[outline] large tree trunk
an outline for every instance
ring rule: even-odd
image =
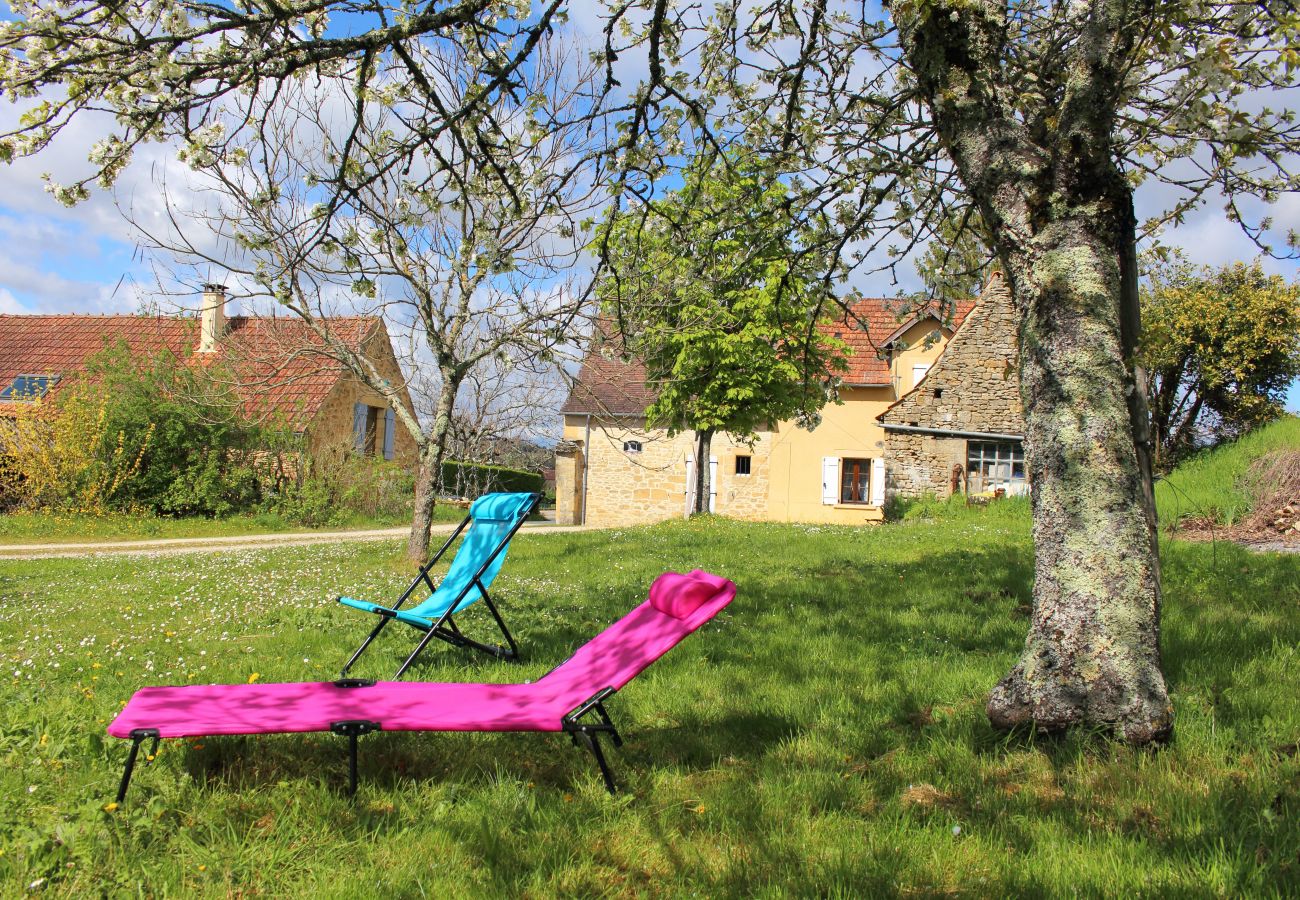
[[[411,530],[408,538],[407,558],[414,563],[421,564],[428,559],[431,528],[453,410],[460,380],[454,373],[444,372],[432,429],[428,438],[419,448]]]
[[[1005,728],[1030,723],[1049,732],[1080,724],[1113,727],[1132,743],[1166,738],[1172,726],[1172,712],[1160,666],[1159,631],[1160,586],[1150,476],[1146,403],[1134,365],[1136,333],[1136,271],[1132,254],[1132,229],[1080,216],[1048,224],[1038,234],[1031,253],[1009,254],[1007,262],[1014,297],[1021,312],[1021,390],[1025,409],[1027,462],[1032,486],[1035,575],[1032,623],[1023,655],[1008,676],[992,691],[987,710],[992,723]]]
[[[1021,393],[1025,411],[1026,455],[1031,480],[1035,571],[1032,623],[1022,657],[991,695],[986,709],[993,723],[1004,728],[1029,723],[1048,731],[1079,725],[1112,728],[1134,743],[1159,739],[1171,732],[1172,712],[1160,667],[1159,636],[1160,588],[1148,459],[1149,424],[1142,379],[1133,359],[1139,325],[1132,189],[1116,165],[1113,138],[1134,35],[1121,4],[1074,4],[1068,13],[1080,22],[1079,40],[1060,55],[1063,91],[1024,115],[1013,101],[1017,86],[1006,84],[1003,62],[1009,6],[999,0],[935,0],[892,6],[903,48],[942,141],[985,221],[1009,279],[1020,317]]]

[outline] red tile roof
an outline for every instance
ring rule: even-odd
[[[67,377],[83,368],[88,356],[123,341],[134,356],[149,356],[165,350],[205,366],[218,359],[229,362],[247,414],[263,420],[278,416],[300,431],[313,419],[327,395],[345,371],[340,363],[321,354],[322,341],[299,319],[237,316],[227,319],[227,329],[214,354],[197,354],[199,319],[192,317],[117,315],[0,315],[0,387],[7,385],[19,374],[50,374],[64,376],[60,386],[67,384]],[[338,317],[329,319],[331,331],[357,350],[381,320],[374,317]],[[21,405],[0,403],[0,415]]]
[[[920,309],[909,306],[906,301],[892,300],[884,298],[858,298],[850,302],[848,310],[838,321],[823,328],[849,345],[848,370],[842,377],[843,383],[849,385],[888,385],[890,376],[888,360],[880,355],[889,342],[916,322],[931,318],[946,325],[950,331],[959,326],[976,303],[973,299],[958,303],[951,324],[945,321],[944,313],[937,304],[932,303]]]
[[[600,413],[618,415],[642,415],[655,398],[656,392],[646,381],[645,366],[640,360],[625,358],[622,341],[611,335],[611,323],[601,322],[569,395],[561,409],[561,413]]]
[[[621,343],[607,334],[608,325],[602,323],[561,412],[583,414],[641,415],[654,400],[656,394],[653,385],[647,383],[644,364],[637,360],[624,358]],[[836,321],[823,326],[825,331],[838,337],[849,346],[848,368],[841,378],[846,385],[889,384],[889,365],[878,354],[888,340],[913,322],[931,318],[942,321],[937,304],[920,311],[905,307],[903,302],[881,298],[858,298],[850,302],[849,311]],[[958,327],[977,301],[971,300],[958,303],[950,329]]]

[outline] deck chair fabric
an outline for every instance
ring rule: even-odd
[[[504,684],[339,681],[335,682],[203,685],[139,689],[107,729],[111,736],[133,740],[117,800],[124,798],[139,747],[144,740],[203,736],[331,731],[350,738],[350,788],[356,790],[356,737],[374,731],[467,731],[566,732],[594,753],[607,787],[613,792],[614,783],[599,743],[601,733],[622,745],[603,702],[724,608],[735,597],[736,585],[727,579],[697,569],[689,574],[664,573],[653,584],[649,598],[535,682]]]
[[[344,596],[337,597],[339,604],[381,616],[381,620],[340,673],[344,676],[387,623],[394,619],[426,632],[426,636],[398,670],[396,677],[400,677],[434,637],[456,645],[472,647],[507,658],[515,658],[519,650],[487,592],[505,562],[510,541],[537,503],[539,495],[535,493],[492,493],[474,500],[465,519],[433,558],[423,566],[412,583],[392,607]],[[451,617],[480,600],[484,600],[508,644],[507,648],[493,648],[462,635]],[[463,531],[464,536],[446,573],[435,587],[429,572]],[[431,592],[427,599],[411,607],[402,606],[423,585]]]

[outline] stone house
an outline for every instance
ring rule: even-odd
[[[740,519],[858,524],[883,521],[883,506],[890,494],[947,493],[948,456],[934,452],[944,476],[922,475],[923,458],[894,460],[912,439],[961,441],[965,453],[965,432],[991,434],[976,414],[942,418],[949,408],[935,405],[932,414],[910,411],[923,400],[988,404],[1007,413],[986,464],[981,448],[977,466],[999,470],[1002,446],[1021,430],[1009,420],[1019,409],[1014,363],[1014,327],[1002,282],[992,280],[980,300],[960,303],[950,324],[930,308],[899,318],[888,300],[862,297],[851,304],[854,319],[824,326],[852,348],[837,404],[827,405],[818,426],[808,431],[786,421],[758,433],[752,445],[736,442],[724,434],[715,435],[712,448],[710,510]],[[615,341],[597,334],[562,410],[563,438],[556,447],[557,522],[620,526],[687,515],[697,467],[693,434],[672,436],[646,423],[645,410],[655,395],[641,364],[623,354]],[[938,372],[957,337],[967,331],[973,318],[983,323],[972,331],[958,362],[947,364],[943,378],[960,382],[967,367],[979,390],[942,389],[937,397],[917,391]],[[906,400],[908,412],[897,429],[888,411]],[[986,360],[979,349],[987,341],[990,348]],[[910,491],[924,481],[934,487]]]
[[[32,409],[35,399],[56,399],[58,390],[86,365],[88,358],[109,346],[124,345],[132,355],[149,356],[167,351],[193,365],[225,364],[248,418],[286,428],[298,437],[300,447],[316,455],[340,449],[404,461],[414,458],[415,444],[382,397],[321,351],[322,341],[298,318],[226,316],[224,286],[206,286],[199,316],[97,315],[0,315],[0,419],[12,419]],[[383,321],[377,317],[335,317],[327,320],[332,332],[368,358],[397,385],[405,382]]]
[[[1024,425],[1019,391],[1016,315],[1008,288],[1001,273],[994,274],[978,302],[925,377],[877,418],[885,430],[885,453],[888,465],[888,491],[905,498],[932,495],[944,498],[961,489],[970,494],[1019,494],[1028,491],[1023,445]]]

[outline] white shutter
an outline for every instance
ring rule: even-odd
[[[696,489],[695,484],[695,462],[693,458],[687,458],[685,462],[686,468],[686,483],[685,500],[683,513],[684,517],[689,518],[693,510],[693,506]]]
[[[930,363],[913,364],[913,387],[919,384],[927,374],[930,368]]]
[[[354,448],[356,452],[361,453],[365,452],[367,408],[367,404],[357,402],[354,406],[354,421],[353,425],[354,443]]]
[[[383,456],[385,460],[392,460],[394,455],[395,419],[395,411],[390,407],[386,409],[384,437],[383,444]]]
[[[840,491],[839,476],[840,461],[838,457],[823,457],[823,471],[822,504],[827,505],[833,505],[838,503]]]
[[[878,457],[871,460],[870,485],[870,506],[882,506],[885,498],[885,464],[883,458]]]

